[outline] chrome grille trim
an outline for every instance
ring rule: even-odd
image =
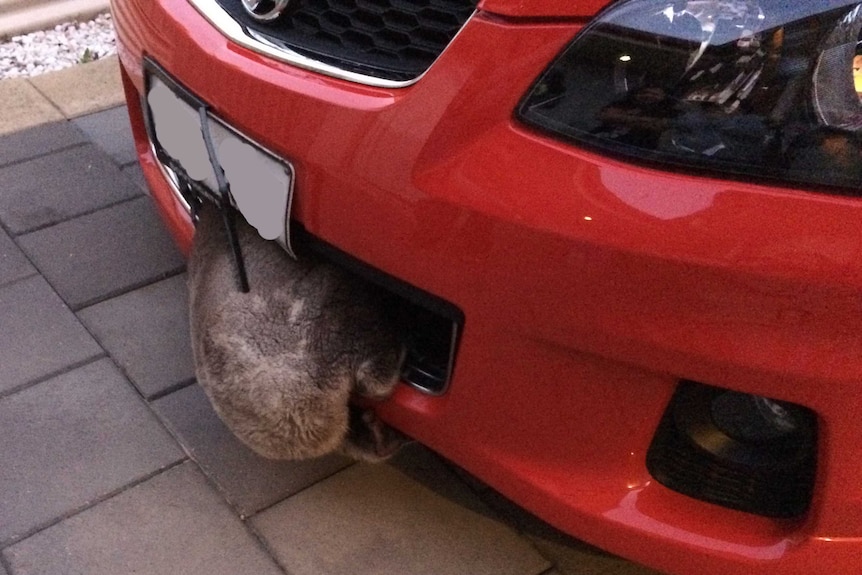
[[[421,75],[409,80],[391,80],[345,70],[298,53],[285,46],[277,45],[251,30],[247,29],[236,21],[231,15],[213,0],[187,0],[195,9],[228,39],[246,48],[279,61],[335,78],[367,86],[392,89],[405,88],[418,82],[433,65],[433,63]],[[474,11],[452,40],[453,42],[476,13]]]

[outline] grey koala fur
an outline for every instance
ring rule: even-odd
[[[373,411],[349,405],[352,394],[383,400],[394,390],[405,354],[388,298],[381,290],[324,261],[310,256],[293,261],[276,243],[264,240],[238,216],[237,229],[251,290],[244,294],[238,288],[236,269],[219,211],[209,206],[200,214],[188,266],[191,338],[197,378],[219,416],[239,439],[263,457],[278,459],[307,459],[336,451],[366,461],[379,461],[394,453],[406,439],[377,419]]]

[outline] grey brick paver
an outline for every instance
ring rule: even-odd
[[[72,308],[76,309],[177,273],[184,267],[184,261],[155,212],[150,199],[143,197],[95,212],[18,238],[19,244],[60,295]]]
[[[35,269],[6,233],[0,228],[0,285],[2,285],[35,273]]]
[[[336,456],[331,456],[308,461],[283,462],[268,460],[257,455],[235,438],[217,416],[201,388],[194,385],[157,400],[153,405],[156,412],[179,438],[184,447],[218,486],[227,499],[235,506],[240,514],[248,516],[285,498],[350,465],[352,461]]]
[[[391,465],[356,465],[286,500],[254,517],[252,521],[287,572],[293,575],[353,575],[359,573],[366,575],[398,573],[448,575],[539,575],[552,566],[527,542],[489,512],[483,512],[479,501],[467,505],[440,494],[438,489],[446,486],[435,483],[435,490],[425,487]]]
[[[105,359],[87,365],[4,398],[0,399],[0,501],[0,546],[46,524],[182,459],[182,452],[111,362]]]
[[[112,157],[118,165],[127,165],[138,161],[133,139],[127,110],[125,106],[120,106],[92,114],[79,117],[73,120],[74,124],[86,133],[90,140]]]
[[[16,162],[43,155],[65,148],[86,142],[83,132],[70,123],[65,121],[45,124],[8,135],[0,138],[0,167]]]
[[[92,575],[134,574],[139,575],[235,575],[240,574],[281,575],[281,571],[212,489],[192,463],[184,463],[11,547],[4,553],[15,575],[67,575],[77,573]]]
[[[0,168],[0,220],[14,236],[42,227],[140,195],[140,189],[122,175],[119,169],[109,157],[93,146],[85,145],[67,149],[23,162]]]
[[[121,170],[124,176],[134,183],[145,195],[150,195],[150,191],[142,170],[139,164],[135,163],[124,167]]]
[[[102,354],[102,350],[45,281],[39,275],[0,287],[0,380],[0,393],[60,371],[70,365],[82,362]]]
[[[82,310],[78,314],[79,318],[118,364],[145,397],[150,397],[180,383],[187,382],[195,377],[189,336],[188,301],[185,275],[180,275],[141,288]]]

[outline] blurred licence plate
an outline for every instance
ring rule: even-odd
[[[294,179],[292,166],[243,135],[218,118],[206,111],[206,127],[209,131],[217,163],[222,169],[229,188],[228,200],[265,239],[278,241],[293,257],[289,229]],[[202,130],[200,109],[206,105],[161,73],[150,73],[147,84],[147,98],[150,135],[160,161],[201,196],[218,203],[222,201],[217,178],[212,165]]]

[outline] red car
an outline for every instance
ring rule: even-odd
[[[313,250],[378,282],[404,300],[414,322],[404,383],[380,411],[385,420],[473,473],[540,517],[579,538],[654,568],[679,575],[857,573],[862,571],[862,110],[862,57],[856,56],[862,27],[862,4],[835,0],[451,0],[111,0],[136,147],[155,202],[181,248],[188,249],[193,232],[190,212],[201,196],[227,198],[268,237],[295,251]],[[212,160],[226,176],[214,177]]]

